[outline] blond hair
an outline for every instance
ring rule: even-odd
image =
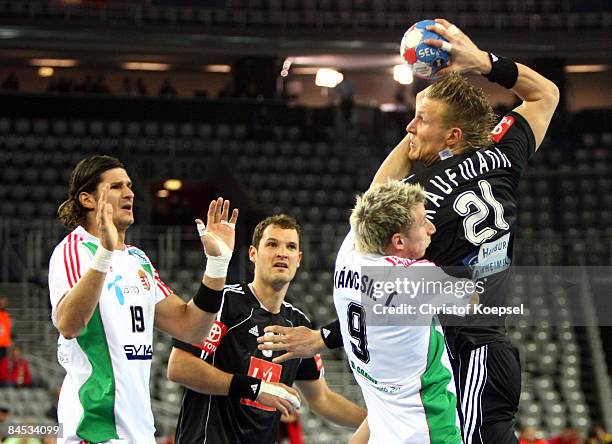
[[[425,92],[426,97],[442,101],[447,106],[442,116],[443,124],[447,128],[459,127],[462,131],[462,139],[461,152],[487,148],[492,144],[490,133],[495,123],[496,117],[492,107],[488,101],[483,90],[472,85],[463,77],[456,72],[428,86]]]
[[[357,197],[356,204],[351,213],[350,224],[356,239],[356,246],[358,251],[364,253],[385,255],[391,237],[396,233],[405,232],[411,227],[415,220],[416,205],[425,201],[424,189],[419,184],[407,184],[400,181],[391,181],[387,183],[374,185],[362,195]]]

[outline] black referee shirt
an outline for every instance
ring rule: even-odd
[[[457,267],[463,268],[467,276],[483,280],[486,289],[479,302],[489,306],[505,306],[509,273],[508,267],[512,261],[513,242],[517,223],[517,192],[520,178],[527,166],[528,159],[535,153],[535,138],[527,121],[517,113],[511,112],[501,120],[492,133],[494,145],[487,149],[451,157],[419,170],[405,180],[411,183],[420,183],[426,191],[426,212],[437,229],[424,257],[443,267],[453,267],[449,273],[457,275]],[[442,323],[452,324],[459,323],[464,325],[445,330],[452,351],[468,342],[475,345],[506,340],[504,318],[477,315],[460,320],[441,316]]]
[[[174,339],[172,345],[193,354],[219,369],[232,374],[246,374],[270,382],[281,382],[289,386],[296,380],[316,380],[324,373],[321,358],[295,359],[279,364],[271,363],[272,359],[282,352],[261,351],[257,349],[257,337],[263,335],[265,326],[272,325],[313,327],[305,314],[287,302],[283,302],[279,314],[273,314],[264,309],[245,283],[225,286],[222,308],[206,341],[202,344],[190,345]],[[176,434],[177,444],[243,444],[248,443],[263,444],[276,442],[279,424],[280,413],[271,408],[247,399],[236,401],[224,396],[207,395],[185,388]]]

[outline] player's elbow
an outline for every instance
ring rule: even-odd
[[[78,337],[80,332],[78,330],[74,329],[70,329],[66,328],[58,327],[59,331],[62,336],[63,337],[68,340],[74,339]]]
[[[68,319],[68,316],[60,316],[58,313],[57,327],[60,333],[64,338],[69,340],[74,339],[79,336],[85,326],[80,323],[74,322],[74,320]]]
[[[545,95],[545,100],[550,104],[551,108],[556,109],[560,99],[560,93],[559,89],[555,83],[549,80],[547,87],[544,93]]]

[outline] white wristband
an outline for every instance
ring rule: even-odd
[[[206,227],[201,223],[197,223],[197,229],[200,237],[208,235],[212,237],[216,242],[221,252],[220,256],[213,256],[206,254],[207,258],[206,268],[204,274],[211,278],[223,278],[227,276],[227,272],[233,251],[225,244],[226,243],[213,233],[206,231]],[[233,228],[234,224],[226,223]]]
[[[300,400],[294,395],[290,393],[282,387],[278,385],[272,384],[262,381],[260,388],[260,393],[265,392],[289,401],[295,409],[300,409]]]
[[[227,276],[227,272],[231,258],[231,254],[228,256],[207,256],[207,260],[206,264],[205,275],[211,278],[223,278]]]
[[[100,272],[104,273],[108,272],[112,264],[113,252],[106,249],[103,246],[99,245],[91,263],[90,268]]]

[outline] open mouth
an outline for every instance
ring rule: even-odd
[[[125,204],[121,206],[122,211],[123,210],[132,211],[132,204]]]
[[[274,264],[274,268],[277,268],[288,269],[288,264],[282,262],[278,262]]]

